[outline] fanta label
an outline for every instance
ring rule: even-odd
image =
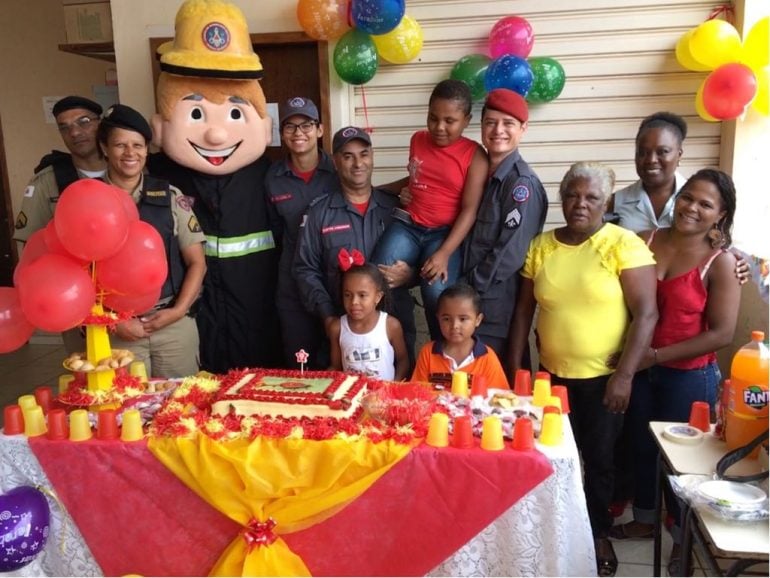
[[[768,403],[768,390],[764,389],[758,385],[750,385],[744,389],[742,393],[743,397],[743,401],[746,406],[758,411],[760,411],[767,407]]]

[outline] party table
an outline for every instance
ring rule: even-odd
[[[499,453],[418,445],[362,494],[336,514],[313,526],[284,536],[289,548],[303,558],[313,575],[445,575],[468,576],[511,575],[595,575],[594,547],[582,489],[580,462],[569,425],[564,418],[565,442],[558,447],[538,446],[542,453],[523,457],[509,448]],[[17,436],[0,436],[0,488],[4,492],[22,485],[37,486],[60,498],[51,503],[51,533],[42,554],[15,575],[92,576],[134,574],[151,575],[205,575],[243,528],[215,510],[184,485],[151,454],[145,442],[130,443],[93,441],[78,444]]]

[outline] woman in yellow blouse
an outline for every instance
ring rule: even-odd
[[[531,242],[522,273],[522,283],[511,327],[511,368],[519,369],[536,306],[540,306],[536,330],[541,366],[552,374],[554,381],[567,385],[571,410],[570,420],[584,464],[586,501],[595,541],[599,576],[613,576],[617,568],[617,559],[607,536],[613,521],[608,511],[614,487],[613,450],[630,396],[632,379],[643,354],[647,351],[657,318],[654,259],[642,240],[632,232],[602,221],[614,184],[614,174],[611,169],[597,163],[580,162],[571,166],[560,184],[560,196],[566,225],[539,235]]]

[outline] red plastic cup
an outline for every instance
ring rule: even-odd
[[[689,421],[689,425],[702,431],[707,433],[710,432],[710,410],[708,402],[696,401],[692,403]]]
[[[47,414],[50,409],[53,402],[53,395],[51,387],[47,386],[39,386],[34,391],[34,396],[36,400],[38,405],[42,408],[44,414]]]
[[[551,413],[555,413],[561,415],[561,409],[554,405],[544,406],[543,413],[545,415]]]
[[[544,379],[548,381],[550,384],[551,378],[551,376],[549,372],[545,371],[536,371],[534,379]]]
[[[567,387],[563,385],[551,385],[551,394],[560,398],[561,402],[561,413],[566,415],[570,413],[569,402]]]
[[[98,412],[97,438],[103,440],[113,440],[118,439],[119,433],[116,416],[116,412],[113,408],[108,410],[102,410]]]
[[[16,404],[4,406],[4,424],[3,433],[6,435],[14,435],[23,434],[25,430],[23,414],[20,406]]]
[[[528,396],[532,395],[532,388],[531,373],[525,369],[520,369],[515,372],[514,383],[514,393],[519,396]]]
[[[65,410],[60,408],[54,408],[49,411],[47,417],[48,428],[47,437],[52,440],[65,440],[69,438],[69,432],[67,416]]]
[[[512,448],[521,451],[526,451],[534,449],[534,433],[532,420],[526,417],[520,417],[514,423]]]
[[[474,448],[474,443],[470,416],[459,416],[454,418],[453,426],[452,447],[463,449]]]
[[[486,397],[488,388],[486,376],[477,374],[471,376],[471,396],[479,396]]]

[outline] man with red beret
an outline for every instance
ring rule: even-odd
[[[517,151],[520,140],[528,128],[528,108],[525,99],[516,92],[506,89],[496,89],[489,92],[483,108],[481,122],[482,142],[488,152],[491,176],[484,192],[474,228],[466,244],[464,266],[468,281],[481,295],[484,318],[476,334],[498,354],[507,372],[508,331],[520,282],[518,273],[523,264],[531,240],[542,231],[548,206],[546,192],[538,177]]]

